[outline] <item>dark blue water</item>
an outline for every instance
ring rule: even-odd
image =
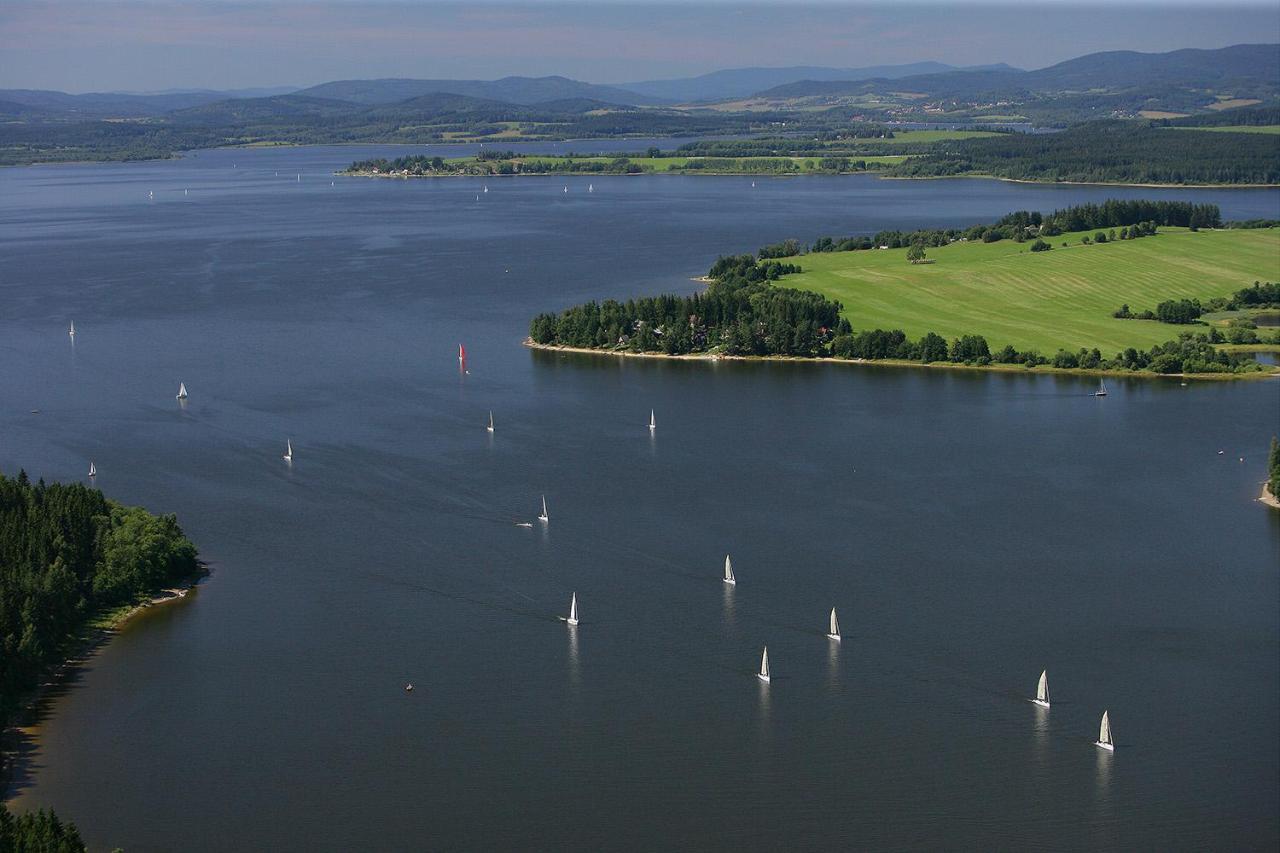
[[[1116,382],[1102,400],[1087,379],[825,365],[662,363],[534,353],[520,346],[529,315],[591,298],[690,289],[716,256],[784,238],[982,222],[1006,213],[1120,196],[1216,200],[1229,218],[1277,217],[1277,191],[1164,191],[839,177],[770,180],[681,176],[568,178],[488,179],[397,181],[331,178],[331,171],[383,148],[221,150],[174,162],[0,170],[0,469],[63,480],[81,478],[92,459],[108,496],[178,515],[214,572],[186,601],[147,613],[90,661],[24,739],[13,806],[51,806],[78,822],[93,848],[180,849],[826,848],[1273,849],[1280,840],[1280,515],[1256,503],[1268,439],[1280,429],[1280,387],[1273,383]],[[1102,710],[1109,708],[1118,746],[1113,756],[1091,746]],[[1026,701],[1046,667],[1055,701],[1047,713]],[[824,638],[828,608],[838,607],[846,638],[838,646]],[[583,623],[571,632],[558,619],[576,590]],[[718,581],[725,552],[732,552],[740,584],[731,591]],[[765,688],[752,676],[767,642],[775,679]],[[526,530],[546,493],[552,521]]]

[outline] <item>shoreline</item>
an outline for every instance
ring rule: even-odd
[[[1262,485],[1261,494],[1257,500],[1262,503],[1277,510],[1280,510],[1280,498],[1272,494],[1265,480]]]
[[[33,737],[32,733],[40,724],[43,710],[57,688],[62,686],[117,635],[133,618],[153,607],[183,600],[211,573],[206,563],[199,563],[195,573],[139,602],[105,610],[90,616],[77,636],[68,639],[58,653],[60,661],[49,666],[41,675],[38,684],[19,697],[10,717],[0,731],[0,803],[7,801],[12,794],[10,789],[22,742]]]
[[[1168,374],[1076,368],[1058,368],[1042,365],[1030,369],[1020,364],[1004,364],[974,365],[952,362],[923,362],[895,359],[847,359],[832,357],[780,356],[743,356],[708,353],[695,353],[676,355],[661,353],[606,350],[535,343],[527,336],[522,343],[531,350],[629,358],[641,358],[709,362],[714,363],[723,361],[795,363],[829,363],[862,366],[880,366],[902,368],[924,368],[1009,373],[1028,375],[1094,376],[1154,380],[1167,379],[1217,381],[1249,380],[1273,378],[1280,378],[1280,369],[1239,374],[1216,373]]]
[[[882,180],[940,180],[963,179],[995,180],[1009,183],[1048,186],[1088,186],[1169,189],[1271,189],[1280,188],[1280,184],[1235,183],[1225,184],[1191,184],[1090,181],[1071,181],[1019,179],[987,174],[962,174],[956,175],[884,176]]]

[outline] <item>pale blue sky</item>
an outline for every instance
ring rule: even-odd
[[[214,3],[207,0],[0,0],[0,86],[88,91],[307,85],[334,79],[383,76],[491,78],[512,74],[560,74],[599,83],[691,75],[727,67],[806,64],[856,66],[935,60],[959,65],[1004,62],[1032,69],[1098,50],[1164,51],[1184,47],[1217,47],[1246,42],[1280,42],[1280,2],[1133,2],[1098,5],[1050,0],[1000,4],[899,2],[893,4],[777,2],[769,3],[714,2],[651,4],[615,2],[469,2],[247,0]]]

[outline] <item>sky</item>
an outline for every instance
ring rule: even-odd
[[[73,92],[305,86],[336,79],[394,77],[491,79],[508,75],[562,75],[601,84],[689,76],[729,67],[803,65],[851,67],[933,60],[962,66],[1000,62],[1033,69],[1091,52],[1122,49],[1157,52],[1186,47],[1215,48],[1239,43],[1280,42],[1280,0],[1126,0],[1091,6],[1091,0],[1029,0],[1015,3],[898,1],[893,3],[735,2],[724,0],[691,3],[577,2],[494,2],[442,3],[425,0],[232,0],[0,0],[0,88],[41,88]]]

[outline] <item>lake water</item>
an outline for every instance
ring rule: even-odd
[[[94,849],[204,850],[1024,848],[1275,849],[1280,834],[1280,515],[1256,503],[1269,438],[1280,429],[1280,384],[1112,380],[1110,397],[1092,398],[1092,379],[806,364],[663,363],[535,353],[520,346],[530,315],[592,298],[690,290],[716,256],[784,238],[985,222],[1013,209],[1047,209],[1118,195],[1217,201],[1230,219],[1280,215],[1280,193],[1029,186],[976,180],[901,182],[866,176],[774,179],[678,176],[567,178],[467,179],[400,181],[331,178],[334,169],[387,148],[218,150],[174,162],[0,169],[0,471],[74,481],[94,462],[108,496],[178,515],[214,573],[192,596],[139,618],[78,673],[24,744],[11,806],[51,806],[77,822]],[[1109,708],[1118,746],[1113,755],[1092,746],[1101,712]],[[1054,696],[1049,712],[1027,702],[1044,667]],[[752,676],[767,643],[775,677],[767,688]],[[576,590],[583,622],[572,632],[559,620]],[[823,636],[834,605],[846,635],[839,645]],[[733,555],[739,586],[719,582],[725,553]],[[545,492],[551,523],[533,521]]]

